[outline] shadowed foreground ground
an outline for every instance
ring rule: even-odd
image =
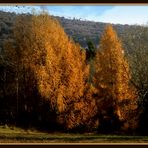
[[[0,143],[148,143],[148,136],[128,136],[110,135],[106,135],[88,134],[81,134],[55,133],[46,133],[31,129],[27,130],[25,130],[20,128],[4,126],[0,126]]]

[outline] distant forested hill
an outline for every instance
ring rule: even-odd
[[[64,18],[65,17],[56,17],[61,23],[64,28],[66,33],[70,36],[83,47],[86,47],[87,45],[87,41],[90,40],[94,43],[95,46],[97,46],[99,42],[100,38],[105,26],[106,26],[106,23],[97,22],[89,21],[85,21],[74,19],[73,20]],[[126,29],[134,26],[127,25],[123,25],[117,24],[112,26],[116,29],[117,33],[118,31],[119,36],[123,34],[125,29]]]
[[[87,47],[87,41],[91,40],[94,44],[97,48],[97,46],[99,43],[100,37],[103,31],[106,24],[106,23],[97,22],[89,21],[84,21],[76,19],[67,19],[63,17],[57,17],[56,15],[56,17],[59,21],[65,30],[65,31],[69,36],[73,38],[75,42],[79,43],[82,47]],[[3,40],[6,39],[8,34],[12,32],[12,25],[15,19],[16,15],[15,13],[12,13],[0,11],[0,47],[2,47]],[[117,25],[113,25],[119,36],[122,36],[127,28],[128,29],[129,29],[134,27],[135,26],[115,24]],[[27,15],[29,15],[28,13]]]

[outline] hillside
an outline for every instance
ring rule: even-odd
[[[99,40],[103,31],[105,26],[106,26],[106,23],[97,22],[89,21],[85,21],[74,19],[73,20],[64,18],[65,17],[56,17],[60,22],[65,30],[66,33],[70,36],[83,47],[86,47],[87,45],[87,41],[90,40],[93,42],[95,46],[97,46],[99,42]],[[116,24],[117,25],[113,25],[113,26],[118,33],[119,36],[123,34],[125,29],[132,27],[133,26],[128,25],[124,25]]]
[[[96,22],[88,21],[84,21],[76,19],[67,19],[63,17],[60,17],[56,16],[56,17],[59,21],[63,27],[65,31],[69,36],[73,38],[75,42],[78,42],[82,47],[86,47],[87,45],[87,41],[90,40],[94,43],[95,46],[97,46],[99,42],[100,37],[103,31],[106,24],[107,23]],[[16,15],[15,13],[12,13],[0,11],[0,47],[2,47],[3,39],[6,39],[9,33],[11,33],[12,29],[12,25],[15,19]],[[123,34],[125,29],[132,27],[133,26],[128,25],[124,25],[116,24],[117,25],[113,25],[119,35],[119,36]]]

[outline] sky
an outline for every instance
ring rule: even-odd
[[[124,6],[116,5],[33,5],[28,6],[26,5],[20,6],[22,5],[14,6],[16,5],[12,6],[1,5],[0,7],[0,11],[1,10],[9,12],[24,13],[29,13],[33,11],[31,10],[36,10],[34,11],[39,12],[43,10],[46,10],[49,14],[57,16],[61,16],[72,19],[74,18],[84,20],[88,20],[98,22],[103,22],[117,24],[129,24],[129,25],[133,24],[144,25],[148,23],[148,5],[143,6],[133,5]]]

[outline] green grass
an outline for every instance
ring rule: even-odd
[[[148,143],[148,136],[129,136],[111,135],[100,135],[87,133],[83,134],[77,134],[59,133],[46,133],[42,132],[32,129],[25,130],[20,128],[15,127],[1,126],[0,127],[0,143]]]

